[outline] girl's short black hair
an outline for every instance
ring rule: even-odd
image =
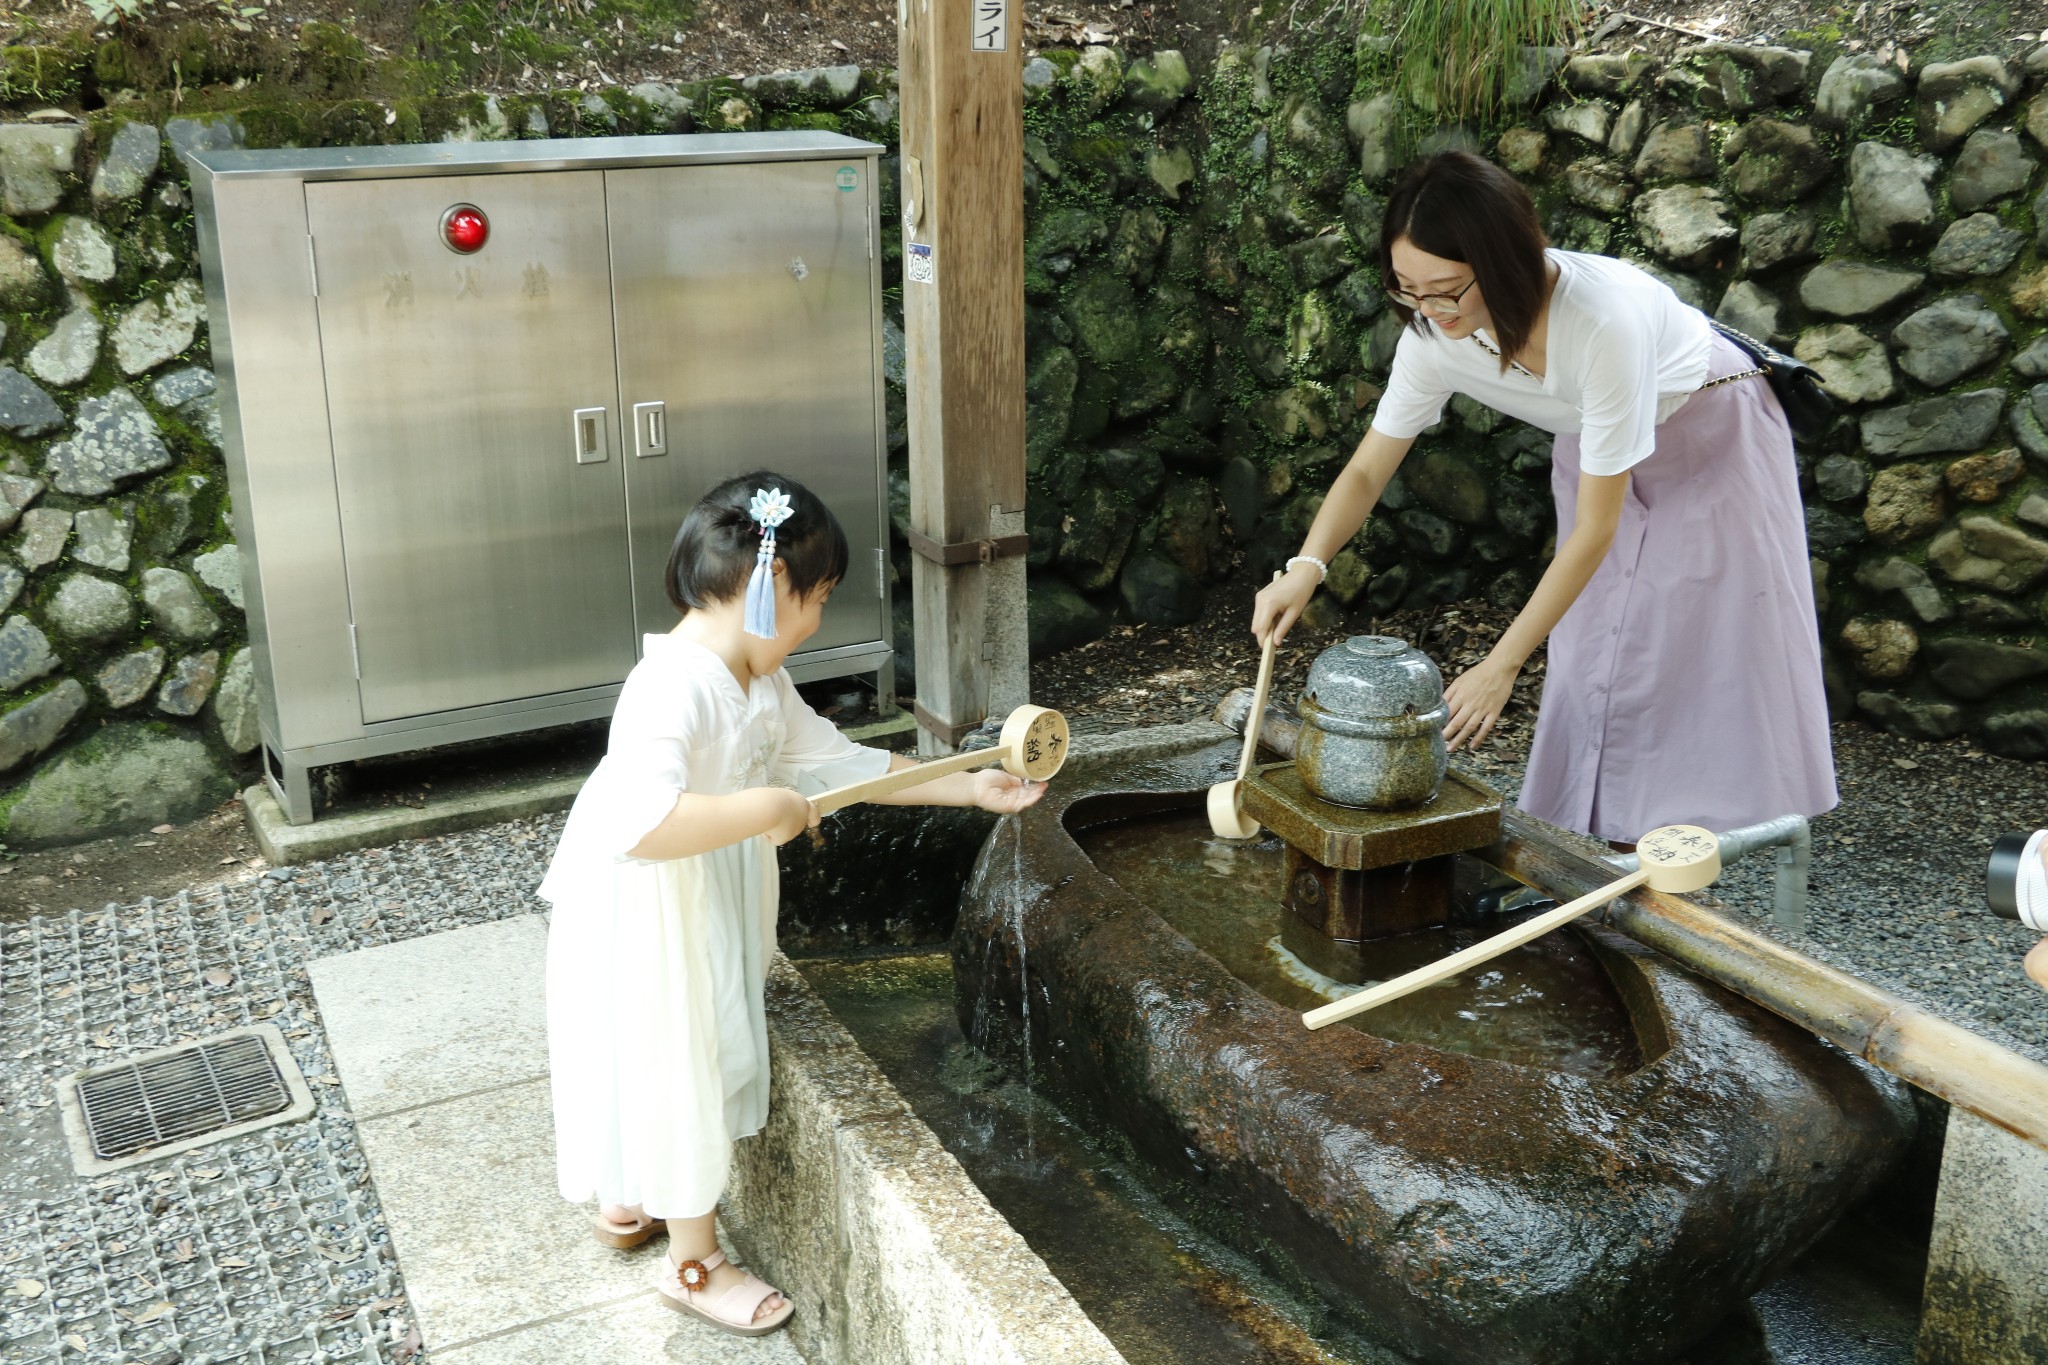
[[[827,506],[803,484],[775,471],[759,470],[726,480],[709,490],[687,514],[676,536],[665,569],[667,596],[681,613],[729,601],[743,594],[754,567],[761,541],[760,528],[747,510],[756,491],[778,489],[789,497],[793,513],[776,530],[776,557],[784,563],[787,585],[799,599],[842,581],[849,565],[849,548],[843,529]]]
[[[1390,197],[1383,224],[1378,264],[1386,288],[1397,288],[1391,254],[1394,243],[1403,237],[1424,253],[1470,265],[1481,291],[1503,354],[1502,366],[1528,342],[1543,305],[1546,279],[1545,238],[1533,201],[1521,183],[1500,167],[1470,152],[1446,151],[1417,161],[1402,175]],[[1392,306],[1403,323],[1427,332],[1415,311],[1395,302]]]

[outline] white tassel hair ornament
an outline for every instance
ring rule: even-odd
[[[791,517],[793,510],[791,498],[778,488],[755,491],[748,507],[748,514],[760,528],[761,544],[747,588],[743,629],[758,638],[776,639],[776,596],[773,567],[776,550],[776,529]]]

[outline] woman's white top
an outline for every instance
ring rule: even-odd
[[[1603,256],[1552,249],[1545,254],[1560,272],[1550,303],[1544,375],[1540,379],[1512,365],[1503,373],[1499,358],[1476,339],[1449,341],[1431,321],[1426,334],[1403,328],[1386,390],[1371,421],[1372,428],[1391,438],[1412,438],[1439,421],[1445,402],[1456,392],[1554,434],[1579,433],[1583,471],[1603,475],[1622,473],[1653,453],[1655,427],[1677,410],[1707,379],[1712,332],[1705,315],[1681,300],[1667,285],[1627,262]]]
[[[779,887],[775,850],[760,835],[692,857],[661,861],[637,859],[628,851],[669,815],[680,792],[718,796],[769,783],[811,793],[886,772],[891,755],[854,745],[803,703],[784,670],[743,686],[710,649],[671,634],[645,636],[643,660],[629,673],[614,713],[608,753],[579,793],[539,895],[551,903],[546,1002],[558,1185],[565,1199],[641,1206],[654,1217],[696,1217],[713,1209],[725,1185],[732,1141],[758,1131],[768,1113],[769,1061],[762,994],[774,943]]]

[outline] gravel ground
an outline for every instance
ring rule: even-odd
[[[562,817],[546,816],[191,888],[169,897],[0,925],[0,1365],[375,1362],[416,1365],[420,1353],[383,1217],[304,974],[312,958],[528,912]],[[2048,998],[2025,981],[2019,961],[2034,936],[1984,910],[1982,864],[1994,835],[2048,819],[2048,767],[1991,758],[1962,743],[1920,745],[1846,723],[1835,730],[1844,806],[1817,821],[1808,932],[1791,946],[1870,979],[2038,1060],[2048,1061]],[[314,1118],[91,1181],[74,1177],[63,1155],[50,1095],[57,1077],[116,1057],[266,1019],[282,1028],[319,1104]],[[1224,600],[1205,622],[1175,630],[1133,629],[1035,668],[1037,699],[1067,709],[1081,732],[1205,717],[1221,694],[1248,681],[1255,662],[1240,601]],[[1469,663],[1498,633],[1504,614],[1470,605],[1380,621],[1377,628],[1429,641],[1438,658]],[[1512,795],[1518,789],[1533,716],[1533,676],[1489,750],[1464,762]],[[1715,890],[1726,906],[1770,932],[1771,863],[1761,855],[1730,870]],[[1300,631],[1275,670],[1279,696],[1296,690],[1312,654],[1343,631]]]
[[[412,1362],[422,1359],[374,1186],[320,1024],[303,964],[314,958],[541,909],[531,895],[561,827],[558,815],[432,840],[411,842],[103,910],[39,917],[0,932],[0,1365],[228,1365],[313,1365],[317,1362]],[[112,1059],[262,1020],[282,1029],[318,1103],[314,1118],[93,1179],[75,1177],[63,1152],[51,1099],[56,1078]]]

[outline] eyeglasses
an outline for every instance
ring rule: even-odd
[[[1442,314],[1453,314],[1460,311],[1462,297],[1476,284],[1476,276],[1456,292],[1448,294],[1413,294],[1397,289],[1385,290],[1387,297],[1400,306]]]

